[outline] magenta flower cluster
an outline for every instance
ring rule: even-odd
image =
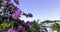
[[[12,28],[6,29],[2,29],[2,32],[31,32],[28,30],[30,30],[34,29],[30,27],[30,22],[29,21],[22,23],[21,21],[22,25],[17,26],[17,28],[13,28],[12,30]],[[24,23],[25,23],[25,24],[24,25]],[[23,26],[24,26],[24,27],[23,28]],[[27,28],[24,28],[25,27]],[[25,31],[25,29],[26,29],[26,30]]]
[[[15,13],[12,13],[12,18],[17,19],[19,16],[20,18],[20,16],[22,12],[20,9],[18,9],[13,12]]]
[[[12,2],[11,4],[11,0],[4,0],[2,1],[0,0],[1,1],[0,6],[0,10],[2,6],[3,8],[4,6],[4,11],[2,16],[1,16],[5,22],[6,20],[8,24],[11,20],[13,21],[12,25],[9,27],[5,29],[4,27],[2,30],[2,32],[33,32],[31,28],[30,30],[31,26],[30,28],[30,21],[25,22],[18,18],[22,15],[23,15],[22,11],[14,5],[13,4]],[[34,16],[30,13],[24,15],[28,17],[32,17]],[[19,4],[19,0],[14,0],[14,1],[18,6]],[[14,26],[13,29],[11,26]],[[3,2],[4,4],[5,5],[2,4]],[[5,2],[6,2],[6,3],[5,4]],[[8,21],[9,21],[9,22],[8,23]],[[18,22],[15,22],[16,21]]]

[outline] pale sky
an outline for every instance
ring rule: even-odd
[[[18,6],[23,12],[28,13],[29,13],[29,12],[33,14],[33,17],[31,18],[26,18],[23,16],[22,15],[22,19],[27,20],[32,20],[36,19],[45,20],[60,20],[60,0],[20,0],[20,5],[15,5]]]

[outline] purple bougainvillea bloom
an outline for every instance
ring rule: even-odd
[[[16,4],[19,5],[19,1],[16,1]]]
[[[18,18],[18,22],[21,22],[23,20],[19,19]]]
[[[13,5],[13,3],[10,3],[10,5]]]
[[[15,5],[14,10],[18,10],[19,8],[18,9]]]
[[[17,5],[19,5],[19,0],[14,0]]]
[[[10,30],[9,28],[7,32],[18,32],[16,30],[12,30],[10,27]]]
[[[6,32],[12,32],[12,29],[8,29],[8,31]]]
[[[27,24],[23,21],[21,22],[23,26],[24,25]]]
[[[28,17],[32,17],[34,16],[30,13],[28,13]]]
[[[26,25],[30,25],[30,21],[28,21],[27,20]]]
[[[24,23],[24,20],[18,19],[18,22],[22,24],[23,21]]]
[[[30,24],[30,22],[28,21],[26,22],[22,22],[21,21],[22,25],[29,26]]]
[[[19,16],[20,14],[21,16],[22,11],[19,9],[14,12]]]
[[[2,29],[2,32],[7,32],[6,29]]]
[[[10,0],[6,0],[4,1],[11,2],[11,0]]]
[[[17,19],[17,15],[14,13],[13,12],[12,17],[13,19]]]
[[[30,28],[30,21],[24,22],[24,20],[19,19],[19,18],[21,15],[25,15],[26,17],[33,17],[33,15],[31,13],[28,13],[28,14],[24,13],[22,14],[22,11],[11,2],[11,0],[1,0],[3,3],[0,3],[0,8],[1,8],[1,10],[4,10],[4,12],[2,13],[2,16],[0,18],[3,18],[3,20],[7,21],[6,20],[8,21],[11,20],[11,21],[18,21],[13,23],[11,23],[9,22],[7,23],[7,22],[4,23],[6,24],[4,27],[3,26],[1,28],[5,28],[1,30],[2,32],[30,32],[30,29],[32,31],[34,28],[32,29],[32,28]],[[14,0],[17,5],[19,5],[19,0]],[[12,28],[11,24],[14,24]],[[7,25],[8,23],[9,25]],[[11,18],[13,18],[11,19]],[[2,6],[2,7],[1,6]],[[3,24],[3,23],[2,23]],[[6,25],[7,25],[7,26]],[[6,26],[6,27],[5,27]]]
[[[14,11],[13,15],[12,13],[12,18],[17,19],[19,16],[20,18],[20,16],[22,12],[19,8],[18,10]]]
[[[22,25],[18,26],[17,30],[22,30],[24,28],[21,26]]]

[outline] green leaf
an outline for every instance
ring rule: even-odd
[[[22,16],[23,15],[25,16],[28,17],[26,13],[23,12]]]
[[[11,6],[11,12],[14,12],[14,8],[15,7]]]
[[[0,25],[0,26],[4,28],[7,28],[11,26],[11,24],[9,23],[5,23],[5,22]]]

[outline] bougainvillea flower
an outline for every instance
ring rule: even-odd
[[[16,19],[21,16],[22,11],[19,9],[13,12],[15,13],[12,14],[12,18]]]
[[[19,5],[19,1],[18,0],[14,0],[14,2],[18,5]]]
[[[16,11],[15,12],[18,16],[21,15],[22,11],[19,9]]]
[[[0,6],[2,10],[2,13],[3,13],[2,16],[0,17],[4,21],[1,23],[1,28],[2,30],[1,30],[2,32],[29,32],[32,31],[34,29],[30,28],[30,21],[24,22],[24,20],[19,20],[19,18],[21,15],[25,15],[26,17],[33,17],[33,15],[31,13],[28,13],[28,14],[24,13],[22,14],[22,11],[17,7],[15,5],[13,5],[13,3],[11,3],[11,0],[0,0],[0,1],[3,1],[3,3],[2,4],[0,3]],[[19,5],[19,0],[14,0],[16,4],[18,4]],[[9,21],[9,22],[5,22],[5,21]],[[7,24],[9,24],[8,26]],[[4,29],[2,29],[3,27]],[[2,7],[1,6],[2,5]],[[2,7],[4,7],[2,8]],[[11,18],[13,18],[11,19]],[[14,21],[16,21],[14,22]],[[12,24],[14,24],[12,25]],[[13,0],[12,0],[13,1]],[[1,17],[2,17],[2,18]],[[10,21],[9,20],[10,20]],[[10,24],[11,24],[11,25]]]
[[[26,25],[30,25],[30,21],[28,21],[27,20]]]
[[[10,0],[6,0],[4,1],[11,2],[11,0]]]
[[[30,24],[30,22],[29,21],[25,22],[24,21],[20,23],[22,23],[22,25],[27,26],[31,25]]]
[[[27,16],[29,17],[33,17],[34,16],[30,13],[29,12]]]
[[[8,31],[6,32],[12,32],[12,29],[8,29]]]
[[[18,9],[15,5],[14,10],[18,10]]]
[[[24,22],[22,22],[22,25],[26,25],[26,23]]]
[[[21,22],[23,20],[19,19],[18,18],[18,22]]]
[[[10,3],[9,6],[13,6],[13,3]]]
[[[23,26],[19,25],[21,26],[18,26],[17,30],[22,30],[23,28]]]
[[[14,13],[13,12],[12,17],[13,19],[17,19],[17,15]]]
[[[2,29],[2,32],[7,32],[6,29]]]
[[[17,32],[17,30],[11,29],[12,28],[8,29],[8,31],[6,32]]]

